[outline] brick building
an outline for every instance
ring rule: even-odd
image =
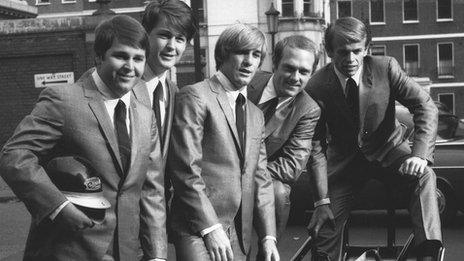
[[[451,0],[332,0],[330,2],[332,20],[345,16],[351,15],[364,21],[370,25],[373,37],[371,53],[377,55],[387,55],[395,57],[409,75],[416,77],[422,81],[430,82],[430,93],[433,99],[442,102],[460,118],[464,118],[464,60],[458,58],[464,56],[464,1]]]

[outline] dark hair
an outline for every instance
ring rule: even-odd
[[[198,29],[196,19],[194,14],[190,7],[185,3],[179,0],[154,0],[149,2],[145,9],[142,19],[142,24],[148,33],[149,33],[159,24],[163,22],[174,29],[181,33],[186,37],[188,41],[193,38]]]
[[[94,50],[97,57],[103,58],[107,50],[110,49],[115,40],[122,44],[137,48],[143,49],[146,53],[146,57],[148,57],[150,48],[149,43],[148,36],[145,30],[137,20],[126,15],[117,15],[100,23],[95,30],[95,37]]]
[[[237,23],[225,29],[220,35],[216,43],[215,48],[214,55],[216,63],[216,70],[218,70],[226,59],[227,60],[230,54],[244,50],[260,49],[261,53],[260,67],[265,57],[266,51],[266,39],[264,33],[257,28],[253,26],[240,23]]]
[[[302,35],[293,35],[284,38],[278,42],[275,47],[274,52],[272,59],[273,64],[274,68],[277,68],[282,58],[285,48],[295,48],[308,51],[313,54],[315,59],[312,70],[314,72],[317,66],[319,57],[317,45],[313,41],[306,37]]]
[[[371,33],[369,27],[363,22],[353,17],[344,17],[338,19],[332,24],[329,25],[325,32],[324,39],[325,37],[325,48],[328,52],[332,52],[333,50],[332,42],[336,35],[342,38],[347,44],[357,42],[361,42],[362,40],[366,40],[366,47],[368,47],[371,41]]]

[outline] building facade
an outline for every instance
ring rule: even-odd
[[[4,144],[22,118],[30,112],[41,90],[46,86],[76,81],[86,70],[94,65],[93,42],[95,37],[93,32],[96,25],[108,16],[102,15],[93,15],[99,8],[99,4],[93,0],[25,0],[30,4],[25,7],[34,9],[37,15],[37,19],[22,19],[10,20],[0,19],[0,88],[2,92],[0,99],[0,144]],[[272,0],[195,0],[199,6],[200,28],[200,54],[202,58],[202,66],[203,77],[209,77],[215,73],[214,48],[218,37],[225,28],[237,22],[247,23],[258,27],[264,32],[268,32],[265,12],[270,8]],[[276,42],[286,36],[293,34],[304,34],[320,45],[328,16],[328,2],[321,0],[292,0],[291,5],[286,1],[274,1],[275,8],[280,11],[278,32],[275,36]],[[193,46],[189,44],[181,61],[171,72],[170,77],[181,87],[195,82],[195,74]],[[105,7],[117,14],[127,14],[139,20],[146,4],[144,0],[113,0]],[[262,67],[265,70],[272,70],[271,61],[271,38],[268,33],[268,53]],[[192,0],[184,0],[190,6]]]
[[[362,20],[369,24],[373,35],[373,39],[370,51],[374,55],[387,55],[395,57],[409,75],[415,77],[420,81],[429,82],[430,92],[432,98],[445,104],[451,112],[455,113],[460,118],[464,118],[464,60],[458,58],[464,56],[464,1],[456,0],[331,0],[330,3],[332,20],[345,16],[353,16]]]

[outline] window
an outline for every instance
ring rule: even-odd
[[[454,69],[453,48],[453,44],[451,43],[438,43],[437,49],[438,53],[437,55],[438,61],[438,75],[439,79],[441,77],[445,78],[449,77],[453,77],[454,73]]]
[[[454,93],[440,93],[442,94],[438,94],[438,101],[442,103],[454,114],[455,114],[455,97]]]
[[[384,24],[385,22],[385,16],[384,10],[385,12],[384,0],[370,0],[370,23],[373,24]]]
[[[63,4],[70,3],[76,3],[76,0],[61,0],[61,1]]]
[[[385,56],[386,54],[386,46],[384,45],[372,45],[370,49],[370,54],[376,56]]]
[[[318,14],[316,14],[312,11],[311,6],[312,5],[311,2],[313,1],[309,0],[303,0],[303,15],[308,17],[309,16],[313,16],[311,17],[318,16]]]
[[[352,4],[351,0],[349,1],[338,1],[337,4],[337,17],[339,18],[343,17],[352,16]]]
[[[294,7],[294,5],[293,0],[282,0],[282,11],[281,13],[282,17],[293,17],[294,15],[294,11],[293,13]]]
[[[36,0],[36,5],[46,5],[50,4],[50,0]]]
[[[403,21],[406,22],[417,22],[418,20],[418,9],[417,0],[403,0]]]
[[[437,0],[437,20],[440,21],[448,21],[453,19],[452,0]]]
[[[419,56],[419,44],[412,44],[410,45],[405,45],[403,46],[404,56],[404,68],[407,73],[412,76],[417,76],[419,72],[419,63],[420,65]]]

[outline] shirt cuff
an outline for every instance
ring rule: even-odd
[[[276,244],[277,242],[277,241],[276,237],[268,235],[269,236],[265,236],[261,241],[261,243],[263,243],[267,240],[273,240]]]
[[[49,216],[50,220],[52,220],[53,221],[56,217],[67,204],[71,202],[68,200],[67,200],[63,203],[52,212]]]
[[[314,202],[314,208],[315,208],[322,205],[327,205],[331,203],[329,198],[326,198],[322,199],[318,201]]]
[[[219,228],[222,228],[222,225],[220,224],[216,224],[212,226],[202,230],[203,231],[200,231],[201,236],[203,237],[213,231]]]

